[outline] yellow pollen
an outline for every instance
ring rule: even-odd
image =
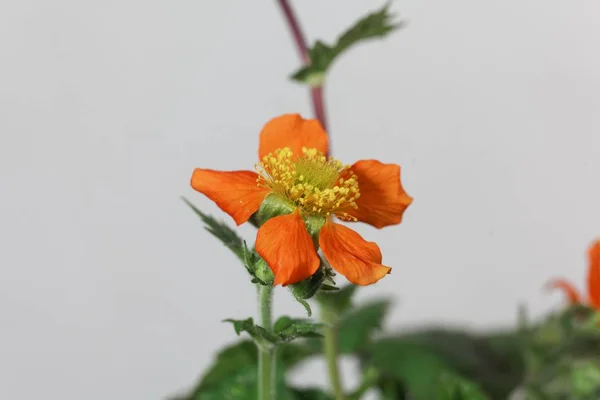
[[[341,162],[332,158],[328,158],[314,148],[302,148],[302,156],[295,158],[291,150],[287,147],[278,149],[264,157],[256,166],[259,176],[257,180],[258,185],[270,188],[273,192],[297,206],[301,207],[303,211],[310,214],[327,215],[334,213],[343,219],[354,220],[356,219],[343,211],[358,208],[356,201],[360,195],[359,185],[356,176],[348,166],[344,166]]]

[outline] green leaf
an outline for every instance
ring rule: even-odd
[[[298,341],[283,343],[278,346],[277,353],[285,367],[289,369],[314,356],[318,356],[322,354],[321,342],[316,340],[309,339],[309,340]]]
[[[447,372],[442,373],[434,384],[437,392],[435,399],[444,400],[489,400],[489,398],[481,392],[477,385],[455,374]]]
[[[317,338],[322,337],[321,330],[323,325],[313,323],[307,320],[297,319],[293,319],[287,316],[281,316],[274,325],[274,332],[278,337],[280,342],[287,342],[299,337],[306,338]]]
[[[262,345],[269,343],[274,344],[280,342],[277,336],[269,332],[262,327],[254,324],[254,323],[252,318],[248,318],[244,320],[227,319],[223,321],[232,323],[237,334],[239,335],[243,332],[247,333],[258,343]]]
[[[349,284],[341,288],[334,292],[333,292],[328,289],[321,288],[322,291],[318,297],[318,301],[328,308],[332,311],[340,315],[344,313],[350,309],[352,305],[352,298],[358,287],[357,285]]]
[[[255,344],[250,341],[242,341],[228,347],[218,353],[213,363],[189,394],[173,398],[173,400],[250,400],[256,397],[257,350]]]
[[[515,332],[494,332],[483,335],[474,335],[461,331],[454,331],[438,329],[429,329],[406,333],[382,340],[385,347],[392,348],[398,346],[402,348],[413,347],[434,356],[451,370],[469,380],[474,382],[493,398],[505,399],[512,390],[522,382],[524,375],[524,361],[521,351],[522,343],[519,335]]]
[[[435,387],[431,384],[443,373],[449,370],[448,366],[433,352],[420,346],[392,340],[381,340],[368,347],[368,359],[366,366],[376,368],[380,373],[382,390],[395,393],[402,392],[409,393],[414,400],[435,400]]]
[[[256,400],[257,392],[257,349],[255,344],[248,340],[244,340],[228,347],[218,353],[215,360],[192,390],[187,394],[173,398],[172,400]],[[283,367],[277,369],[276,383],[277,389],[277,399],[293,399],[293,393],[285,386],[284,372],[287,366],[286,360],[291,359],[288,355],[287,358],[279,357],[277,363]],[[293,346],[287,344],[281,346],[279,353],[291,353],[296,354],[296,350],[290,351]]]
[[[363,371],[362,381],[361,382],[357,389],[347,396],[349,400],[358,400],[362,399],[365,394],[372,388],[376,387],[380,379],[379,371],[376,368],[370,367]]]
[[[256,346],[252,341],[244,340],[233,345],[226,347],[217,354],[216,359],[213,364],[204,375],[200,382],[200,386],[207,387],[217,385],[225,378],[235,373],[239,368],[254,367],[257,362],[257,350]]]
[[[391,304],[389,300],[378,300],[361,306],[353,310],[341,318],[338,325],[339,349],[342,354],[346,354],[353,353],[361,349],[368,344],[370,338],[373,332],[380,329],[382,326],[383,320]]]
[[[382,38],[401,26],[401,24],[393,22],[393,16],[389,11],[389,2],[381,9],[366,16],[359,20],[349,29],[338,38],[335,45],[330,46],[318,40],[308,51],[311,64],[301,68],[293,74],[291,78],[296,81],[314,86],[321,86],[326,73],[336,58],[353,46],[364,41],[375,38]]]
[[[262,345],[279,344],[285,343],[293,340],[297,338],[321,338],[320,331],[323,325],[313,323],[307,320],[293,319],[287,316],[281,316],[274,325],[273,334],[262,327],[254,324],[253,318],[248,318],[244,320],[240,320],[228,319],[224,321],[232,323],[237,334],[239,335],[243,332],[247,333],[258,343]]]
[[[238,236],[237,233],[223,222],[219,222],[209,215],[205,214],[201,211],[185,198],[181,199],[201,218],[205,225],[205,229],[222,242],[227,247],[244,263],[244,248],[243,239]]]

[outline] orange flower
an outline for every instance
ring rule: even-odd
[[[267,220],[257,231],[256,250],[274,272],[274,284],[288,285],[302,281],[315,273],[321,264],[314,243],[305,223],[309,218],[319,225],[318,244],[331,266],[351,282],[360,285],[373,284],[390,272],[391,268],[383,265],[380,249],[375,243],[366,241],[356,232],[333,221],[332,217],[347,221],[362,221],[378,228],[401,223],[403,213],[413,200],[402,188],[400,180],[400,166],[393,164],[384,164],[375,160],[362,160],[349,167],[334,159],[326,157],[328,149],[328,136],[317,120],[306,120],[295,114],[287,114],[273,119],[265,125],[260,135],[259,154],[260,161],[256,166],[256,172],[246,171],[223,172],[206,169],[195,169],[191,179],[191,186],[211,199],[240,225],[256,213],[267,196],[272,196],[285,212]]]
[[[583,300],[577,289],[568,281],[561,279],[556,279],[549,282],[548,286],[551,288],[557,288],[563,290],[567,296],[571,304],[585,304],[594,309],[600,310],[600,239],[591,244],[588,250],[588,256],[589,262],[587,284],[588,297],[587,301]]]

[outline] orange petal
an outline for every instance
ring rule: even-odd
[[[589,266],[588,275],[588,292],[590,304],[593,308],[600,309],[600,240],[596,240],[590,247],[588,251]]]
[[[285,114],[269,121],[263,128],[260,134],[259,155],[259,159],[280,148],[289,147],[295,155],[302,155],[302,147],[311,148],[315,148],[324,154],[327,154],[328,148],[328,137],[318,120],[312,119],[304,119],[298,114]]]
[[[305,223],[297,208],[293,213],[272,218],[268,220],[258,230],[256,242],[256,249],[259,254],[267,263],[275,275],[274,285],[280,284],[284,286],[299,282],[313,275],[319,267],[320,261],[317,255],[313,241],[306,228]]]
[[[234,171],[228,172],[205,169],[195,169],[191,179],[191,184],[192,188],[202,193],[215,202],[222,210],[230,215],[235,221],[237,225],[244,223],[256,212],[269,192],[269,189],[257,186],[257,174],[250,171]]]
[[[389,267],[382,265],[382,256],[378,245],[372,242],[365,241],[358,233],[347,227],[339,224],[333,223],[329,218],[320,232],[319,243],[324,255],[333,268],[338,272],[343,275],[351,282],[358,285],[368,285],[376,282],[392,271]]]
[[[549,282],[546,286],[550,289],[559,289],[563,291],[568,298],[571,304],[581,304],[581,299],[578,290],[569,282],[565,280],[561,279],[556,279]]]
[[[384,164],[376,160],[362,160],[355,163],[352,168],[357,177],[361,196],[357,200],[358,209],[345,211],[359,220],[379,228],[400,223],[404,212],[413,200],[403,189],[400,179],[400,166],[393,164]]]

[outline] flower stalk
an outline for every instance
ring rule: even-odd
[[[264,344],[258,343],[258,400],[276,400],[276,387],[275,383],[276,371],[276,350],[275,346],[268,344]],[[269,332],[272,332],[272,306],[273,286],[258,285],[259,309],[259,317],[260,325]]]
[[[310,64],[311,61],[308,53],[308,49],[304,35],[294,12],[288,0],[277,0],[283,13],[290,30],[300,58],[302,62],[306,65]],[[316,84],[311,87],[311,96],[314,114],[316,119],[320,122],[323,128],[328,132],[327,120],[324,99],[322,82],[321,84]]]
[[[321,303],[321,319],[324,325],[324,350],[328,371],[331,388],[333,392],[335,400],[345,400],[345,396],[342,384],[338,363],[338,353],[339,355],[337,317],[332,309],[325,303]]]

